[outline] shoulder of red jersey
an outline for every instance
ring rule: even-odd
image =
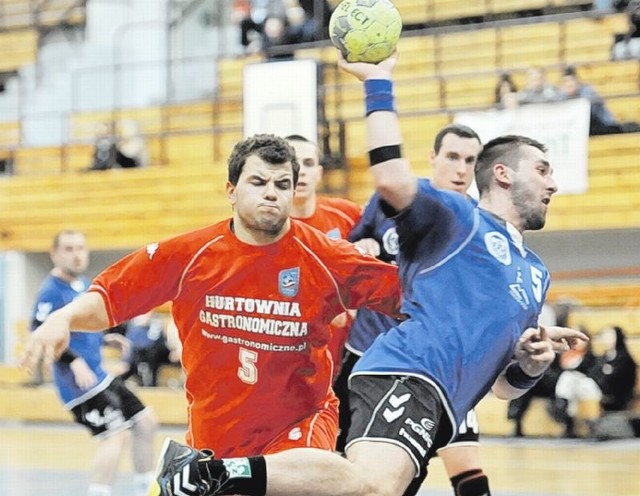
[[[324,206],[338,208],[343,209],[346,211],[352,211],[361,212],[363,208],[358,204],[350,200],[338,197],[322,196],[317,196],[317,204],[320,206]]]
[[[370,257],[367,252],[356,245],[344,239],[331,238],[321,231],[307,224],[303,221],[291,219],[292,229],[294,229],[293,235],[303,244],[312,249],[321,249],[325,248],[329,251],[335,253],[335,251],[345,252],[353,254],[357,253],[363,256]]]
[[[215,240],[230,234],[229,223],[231,219],[226,219],[215,224],[210,225],[169,238],[156,242],[150,243],[145,246],[146,252],[151,260],[157,251],[165,247],[169,247],[174,255],[181,253],[185,255],[200,248],[211,241]]]

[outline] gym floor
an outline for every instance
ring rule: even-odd
[[[489,475],[493,496],[640,496],[640,439],[600,442],[583,440],[482,438],[483,469]],[[1,496],[84,496],[88,480],[88,471],[93,459],[94,443],[84,429],[70,423],[58,424],[24,423],[3,421],[0,425],[0,488]],[[419,496],[450,496],[452,492],[440,461],[436,459],[431,464],[430,475]],[[127,456],[122,462],[113,496],[130,496],[131,462]],[[183,429],[162,427],[156,441],[156,449],[158,453],[164,437],[169,436],[179,441],[183,439]]]

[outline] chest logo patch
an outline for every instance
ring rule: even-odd
[[[333,228],[325,233],[327,237],[329,237],[331,239],[341,239],[342,237],[339,228]]]
[[[298,294],[299,288],[300,274],[300,270],[299,266],[294,268],[286,269],[280,271],[278,278],[278,285],[280,294],[287,297],[294,297]]]
[[[391,227],[384,232],[382,239],[382,243],[385,250],[388,254],[394,256],[398,254],[399,250],[399,246],[398,235],[395,227]]]
[[[485,234],[484,239],[487,250],[494,258],[507,267],[512,263],[508,240],[503,234],[493,231]]]

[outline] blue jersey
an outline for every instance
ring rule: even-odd
[[[380,246],[380,254],[378,258],[389,263],[396,264],[396,257],[398,253],[398,237],[394,220],[386,216],[381,207],[379,195],[375,192],[367,204],[359,222],[350,233],[348,239],[353,242],[366,238],[371,238],[376,240]],[[353,353],[360,355],[365,351],[379,334],[389,329],[398,323],[394,318],[388,316],[363,307],[359,309],[351,327],[345,346]]]
[[[83,358],[97,377],[97,384],[91,390],[82,390],[76,385],[73,373],[70,369],[69,364],[59,361],[55,362],[53,369],[53,378],[60,397],[65,407],[69,410],[93,396],[108,386],[111,379],[101,367],[101,354],[102,334],[91,332],[71,332],[69,350],[74,354]],[[77,279],[72,284],[50,274],[43,282],[37,297],[32,316],[32,330],[41,325],[50,313],[68,304],[78,295],[85,292],[89,285],[89,281],[85,278]]]
[[[419,377],[435,385],[439,390],[453,425],[459,425],[468,411],[488,392],[499,373],[512,359],[517,340],[526,328],[535,327],[549,284],[549,273],[539,257],[522,244],[522,236],[514,227],[470,202],[458,193],[436,189],[426,180],[420,182],[416,197],[411,206],[395,217],[399,240],[398,264],[403,290],[402,310],[409,318],[377,338],[354,367],[354,373],[397,374]]]

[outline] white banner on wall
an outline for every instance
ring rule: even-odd
[[[468,112],[461,112],[455,115],[454,121],[469,126],[477,132],[484,143],[498,136],[508,134],[517,134],[527,136],[544,143],[549,148],[548,157],[554,172],[554,177],[558,185],[558,194],[581,194],[588,190],[588,150],[590,103],[582,98],[563,102],[543,104],[526,105],[515,109]]]
[[[282,136],[298,134],[314,142],[318,141],[317,112],[318,91],[317,84],[317,63],[312,60],[272,62],[246,65],[244,69],[243,90],[244,124],[244,135],[248,136],[258,133],[270,133]]]

